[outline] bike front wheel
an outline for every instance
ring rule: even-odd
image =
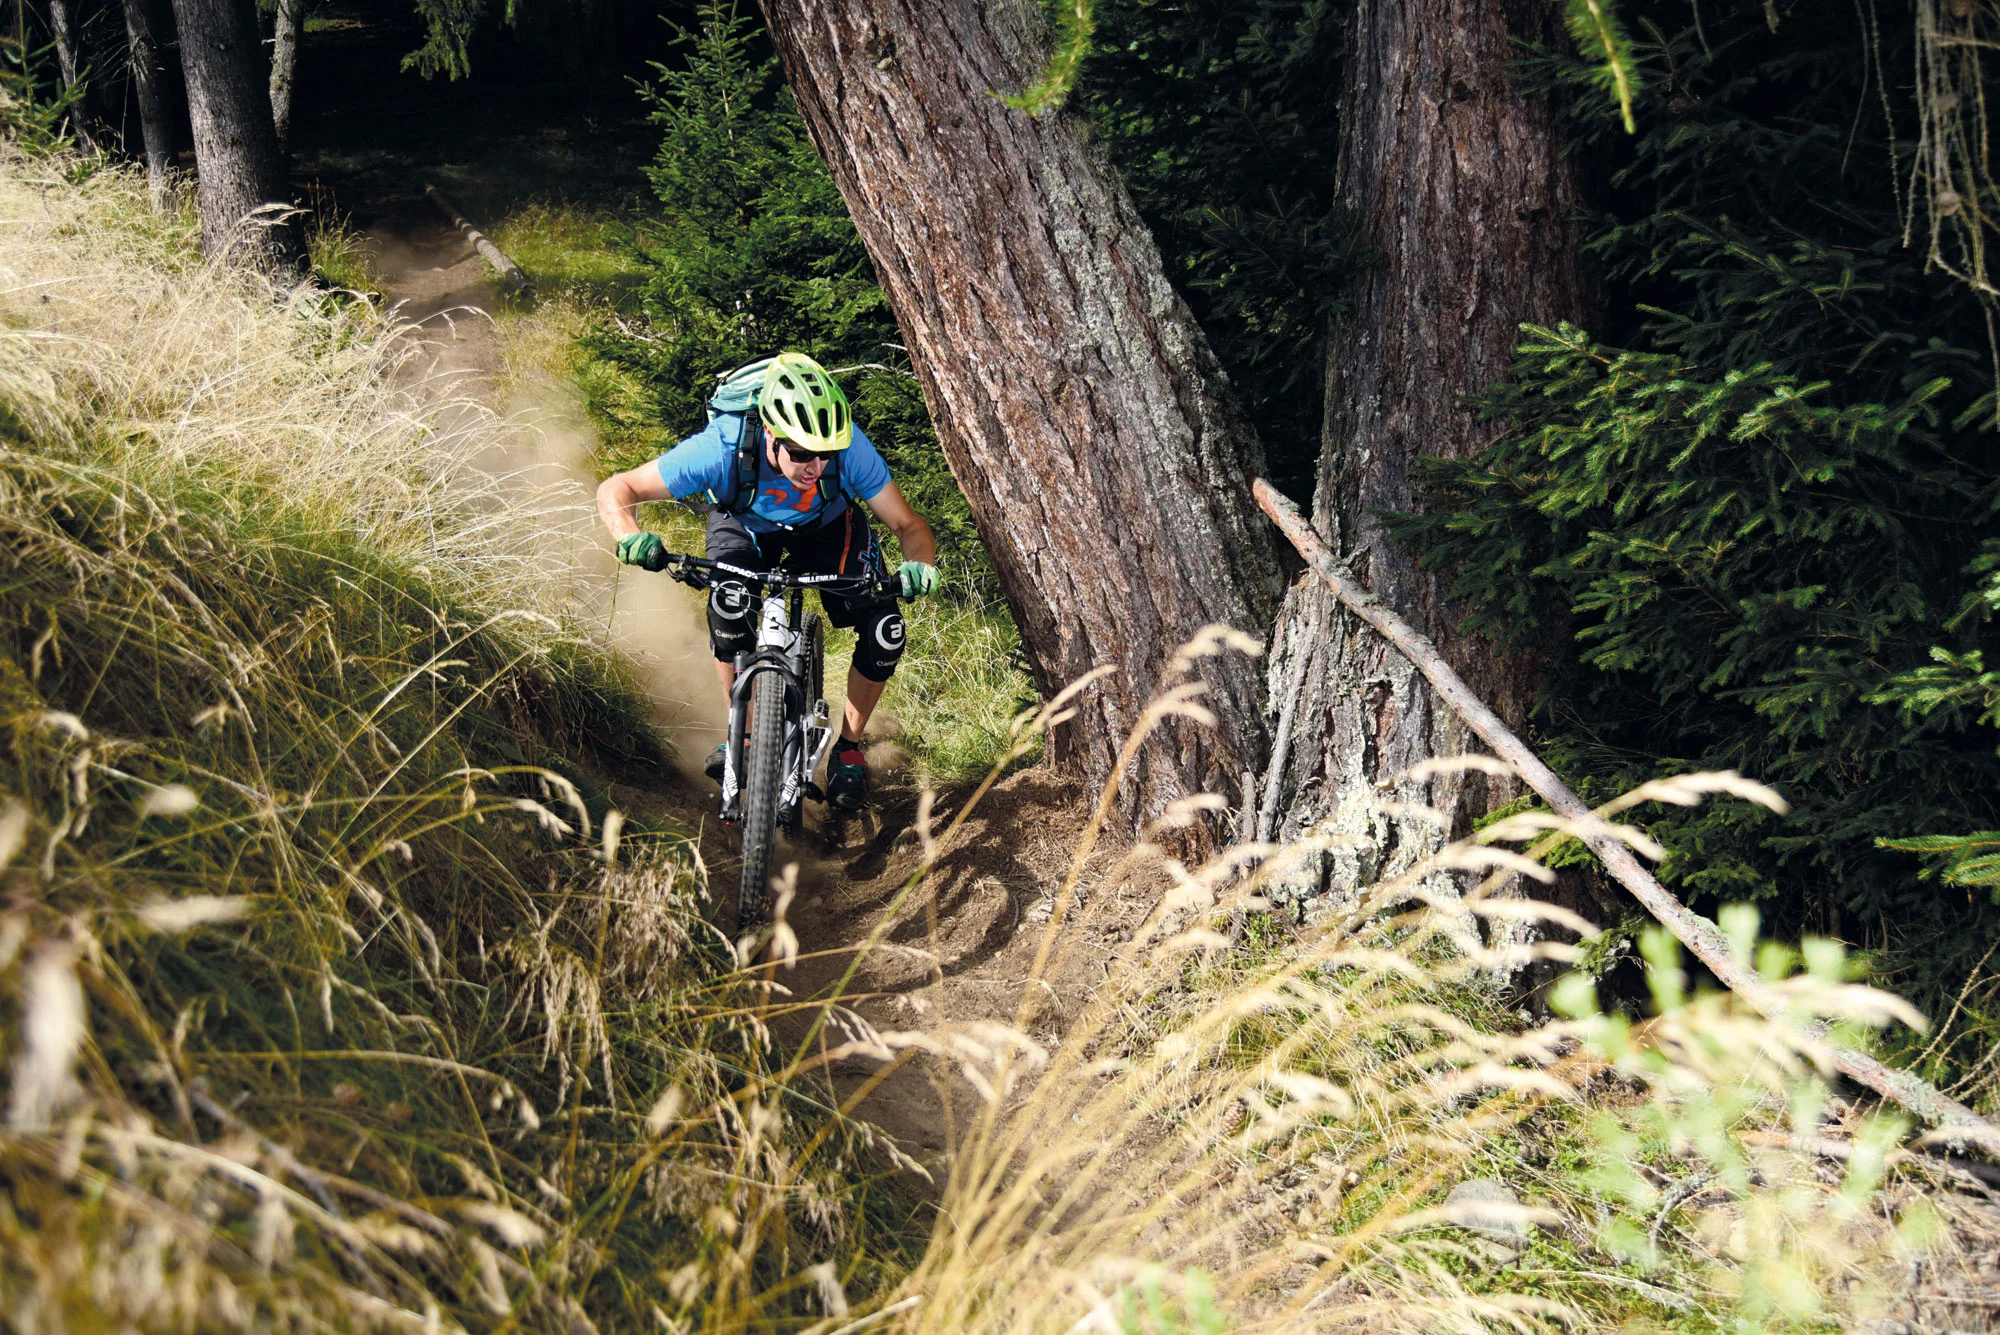
[[[741,873],[738,902],[738,931],[746,931],[761,921],[770,884],[771,864],[775,846],[784,746],[786,678],[780,673],[767,671],[759,674],[752,686],[751,725],[746,751]]]

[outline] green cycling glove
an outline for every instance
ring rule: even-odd
[[[936,588],[940,579],[935,566],[915,561],[905,561],[899,569],[898,576],[901,587],[901,596],[907,599],[930,595]]]
[[[657,534],[641,531],[629,535],[619,540],[616,551],[618,560],[623,564],[638,566],[649,571],[661,571],[666,565],[666,550],[663,542]]]

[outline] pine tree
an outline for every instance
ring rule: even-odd
[[[1081,86],[1082,98],[1158,242],[1169,274],[1208,333],[1264,440],[1274,482],[1303,501],[1310,498],[1319,456],[1326,335],[1356,270],[1369,259],[1354,216],[1337,198],[1338,99],[1330,94],[1342,76],[1346,8],[1329,0],[1096,0],[1094,41]]]
[[[1575,62],[1543,53],[1541,73],[1571,87],[1577,136],[1614,169],[1592,248],[1605,261],[1617,298],[1601,330],[1531,329],[1510,379],[1484,399],[1505,434],[1480,459],[1432,467],[1425,514],[1396,526],[1473,610],[1471,626],[1547,653],[1536,726],[1572,781],[1604,796],[1660,771],[1734,767],[1776,785],[1795,805],[1785,820],[1722,807],[1660,818],[1653,831],[1672,852],[1663,874],[1700,905],[1756,899],[1792,929],[1834,932],[1877,949],[1921,995],[1954,990],[2000,926],[1990,897],[1926,879],[1920,853],[1959,857],[1947,876],[1984,885],[1975,847],[1939,839],[2000,826],[2000,777],[1986,660],[2000,477],[1991,334],[1978,297],[1903,244],[1903,203],[1913,113],[1880,89],[1909,56],[1909,16],[1836,14],[1773,26],[1755,11],[1707,11],[1700,31],[1677,4],[1630,6],[1634,29],[1673,35],[1636,48],[1642,73],[1630,139],[1608,94]]]

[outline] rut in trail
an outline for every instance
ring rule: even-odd
[[[883,1031],[1015,1023],[1027,997],[1030,1034],[1051,1048],[1101,973],[1116,928],[1151,902],[1140,887],[1108,888],[1088,881],[1091,895],[1130,896],[1129,912],[1093,913],[1059,973],[1038,984],[1026,982],[1087,811],[1081,792],[1044,769],[1012,775],[989,794],[919,889],[902,894],[919,859],[919,794],[890,743],[872,748],[877,788],[870,810],[831,824],[815,804],[799,841],[780,844],[777,865],[796,864],[796,895],[787,918],[801,941],[797,968],[778,972],[773,1035],[779,1045],[797,1044],[829,997]],[[441,218],[390,206],[372,215],[367,231],[380,284],[418,344],[402,370],[406,388],[446,414],[492,410],[515,425],[479,464],[532,504],[546,530],[550,578],[564,583],[582,624],[627,655],[678,758],[679,776],[667,783],[603,775],[617,802],[635,813],[670,817],[698,833],[714,896],[710,918],[726,924],[739,862],[735,838],[716,823],[714,786],[699,774],[699,762],[723,734],[723,704],[710,661],[699,596],[666,578],[618,566],[594,514],[593,427],[571,389],[544,377],[506,375],[493,319],[502,299],[489,269]],[[908,1175],[915,1190],[934,1190],[959,1129],[974,1112],[977,1095],[956,1072],[932,1058],[918,1058],[881,1081],[854,1110],[892,1135],[903,1152],[932,1172],[933,1183]],[[875,1062],[855,1058],[830,1067],[831,1096],[843,1102],[878,1070]],[[933,795],[931,828],[943,829],[966,793]],[[816,1045],[840,1043],[841,1026],[821,1026]]]

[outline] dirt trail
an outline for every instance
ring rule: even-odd
[[[882,775],[871,809],[837,825],[813,819],[796,847],[782,848],[778,862],[798,864],[797,894],[787,918],[801,941],[798,966],[775,977],[790,999],[775,1002],[773,1032],[780,1045],[797,1045],[823,1001],[840,995],[843,1008],[881,1030],[945,1033],[987,1023],[1013,1024],[1057,888],[1069,866],[1071,840],[1087,818],[1081,795],[1046,771],[1029,769],[998,786],[953,840],[948,855],[914,894],[903,893],[919,860],[918,792],[894,769]],[[716,921],[727,921],[738,857],[735,839],[714,818],[714,789],[694,768],[722,733],[722,705],[709,660],[699,598],[666,579],[624,569],[611,557],[593,510],[593,427],[566,387],[506,376],[492,315],[502,299],[483,262],[443,220],[378,213],[368,231],[378,278],[421,344],[402,372],[411,391],[438,403],[472,399],[516,425],[480,465],[533,499],[551,533],[550,567],[584,620],[629,657],[684,770],[681,783],[663,789],[612,781],[615,797],[633,811],[670,816],[697,831],[717,896]],[[976,1103],[971,1086],[941,1061],[921,1057],[884,1079],[856,1108],[935,1175]],[[1051,1047],[1100,971],[1109,935],[1092,935],[1059,977],[1027,989],[1037,1002],[1030,1033]],[[833,1096],[843,1101],[877,1071],[874,1061],[855,1059],[828,1068]],[[965,794],[936,797],[931,828],[943,830]],[[1130,889],[1131,905],[1098,921],[1125,921],[1143,909],[1143,896]],[[821,1051],[843,1040],[838,1022],[814,1040]],[[882,943],[857,961],[857,950],[873,936]]]

